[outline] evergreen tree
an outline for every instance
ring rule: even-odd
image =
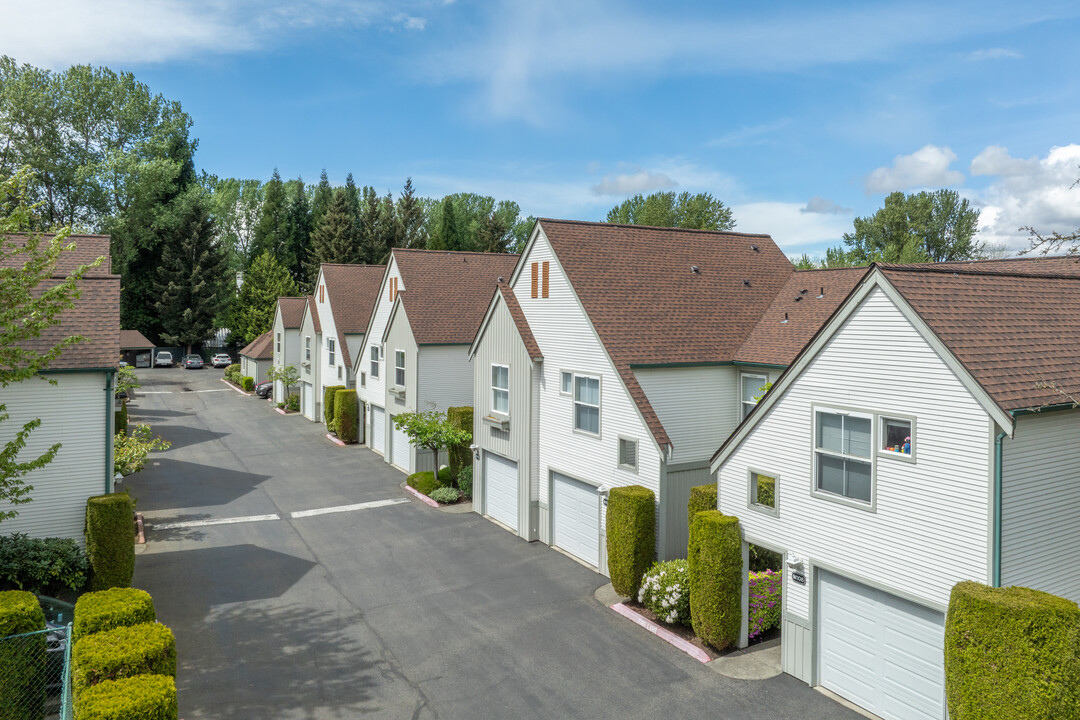
[[[297,286],[286,267],[267,251],[254,260],[244,275],[243,282],[232,313],[231,327],[233,338],[242,343],[249,343],[271,328],[275,313],[277,299],[281,297],[291,297],[297,295]]]
[[[298,288],[307,288],[305,265],[308,257],[312,227],[311,222],[311,212],[307,192],[302,178],[298,178],[290,184],[287,214],[285,248],[281,261]]]
[[[458,220],[456,207],[452,197],[446,196],[439,202],[437,210],[438,221],[431,234],[428,245],[429,249],[446,250],[460,250],[467,249],[464,234]]]
[[[249,252],[248,262],[265,251],[277,255],[281,254],[285,247],[287,201],[286,190],[276,167],[271,178],[264,187],[264,197],[260,217]]]
[[[399,197],[396,204],[394,237],[392,243],[392,247],[415,248],[423,248],[427,246],[427,237],[424,231],[425,217],[423,204],[415,194],[411,177],[406,180],[402,193]]]
[[[177,203],[177,224],[162,235],[160,261],[158,267],[158,300],[155,305],[162,324],[162,338],[168,343],[183,346],[190,352],[192,346],[205,340],[214,329],[216,317],[233,284],[227,273],[228,255],[215,239],[215,232],[209,209],[209,203],[202,189],[196,186],[189,190]]]
[[[381,212],[381,204],[374,188],[366,185],[363,189],[363,198],[360,209],[359,233],[358,233],[361,252],[361,262],[369,264],[379,264],[389,252],[390,244],[388,229]]]
[[[355,230],[352,218],[348,209],[348,200],[344,189],[340,188],[334,194],[333,201],[319,224],[312,233],[306,270],[309,283],[314,283],[318,275],[320,265],[324,263],[357,263],[361,261],[361,254],[355,243]]]
[[[318,228],[323,218],[327,212],[334,199],[334,192],[328,180],[327,172],[324,168],[320,175],[320,179],[318,184],[313,191],[311,203],[311,214],[312,228]]]
[[[344,188],[348,202],[348,206],[356,224],[359,225],[361,213],[361,194],[354,181],[351,171],[347,176]]]

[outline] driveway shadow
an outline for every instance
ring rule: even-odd
[[[182,417],[195,415],[195,413],[174,410],[160,409],[142,409],[133,404],[128,404],[129,421],[151,418]]]
[[[196,507],[225,505],[245,495],[272,476],[227,469],[161,457],[142,471],[125,479],[124,484],[136,500],[138,511],[149,511],[188,507]]]
[[[208,430],[180,425],[165,425],[154,431],[172,444],[172,449],[183,448],[210,441],[216,440],[230,434],[225,432],[216,432]]]

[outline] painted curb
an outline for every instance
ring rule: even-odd
[[[144,527],[144,520],[142,512],[136,512],[135,515],[136,520],[137,536],[136,542],[139,544],[144,544],[146,543]]]
[[[231,389],[242,395],[250,397],[254,393],[247,392],[240,389],[228,381],[224,378],[220,378],[221,382]]]
[[[702,663],[707,663],[712,660],[704,651],[659,625],[643,617],[620,602],[609,607],[617,613],[626,618],[695,659]]]
[[[347,444],[329,433],[325,435],[326,438],[335,444],[342,447],[346,447]]]
[[[275,407],[274,410],[279,414],[283,415],[287,415],[290,413],[288,413],[284,410],[280,408]]]
[[[428,506],[435,508],[440,508],[439,503],[435,501],[428,496],[411,487],[406,484],[403,486],[405,490],[413,495]]]

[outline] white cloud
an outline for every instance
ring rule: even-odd
[[[745,126],[726,133],[706,143],[707,147],[737,147],[767,143],[770,136],[774,135],[779,131],[790,125],[790,119],[782,119],[777,121],[750,126]]]
[[[971,61],[978,61],[1000,59],[1020,59],[1024,56],[1017,51],[1005,48],[991,48],[987,49],[983,49],[971,52],[967,55],[967,59]]]
[[[424,30],[428,21],[422,17],[416,17],[410,16],[404,13],[400,13],[394,16],[394,21],[400,23],[405,29],[412,30]]]
[[[658,190],[664,190],[677,186],[676,182],[663,173],[644,170],[629,174],[614,174],[605,176],[601,181],[592,187],[592,192],[597,195],[632,195],[640,193],[647,193]]]
[[[743,232],[769,234],[786,253],[797,254],[807,251],[813,252],[821,248],[840,244],[844,233],[851,231],[851,216],[834,213],[804,213],[805,206],[799,203],[766,201],[732,205],[732,210],[737,223],[736,230]]]
[[[803,208],[799,208],[801,213],[825,214],[845,214],[849,215],[853,212],[852,208],[843,207],[821,196],[813,196]]]
[[[964,182],[963,172],[949,169],[950,165],[957,157],[951,149],[929,144],[909,155],[900,155],[895,157],[893,166],[876,168],[865,180],[865,189],[868,194],[883,193],[919,187],[940,187],[958,185]]]
[[[1032,157],[1027,159],[1015,158],[1009,156],[1007,148],[996,145],[986,147],[978,156],[973,159],[970,172],[975,175],[1014,176],[1029,175],[1038,171],[1040,164],[1038,157]]]

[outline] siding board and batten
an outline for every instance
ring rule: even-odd
[[[383,362],[383,374],[390,375],[385,380],[385,390],[384,395],[377,404],[383,405],[386,410],[384,418],[386,424],[384,437],[390,438],[392,447],[395,439],[395,429],[391,418],[401,413],[429,409],[418,405],[418,383],[417,348],[404,307],[398,302],[388,320],[389,325],[381,336],[385,350],[385,362]],[[395,355],[396,350],[403,350],[405,354],[405,392],[404,399],[389,391],[394,385]],[[409,448],[410,461],[408,465],[400,468],[407,473],[413,472],[416,461],[414,450]],[[402,457],[397,450],[384,455],[384,460],[389,463],[396,457]],[[427,465],[432,465],[434,461],[428,460]]]
[[[357,370],[366,374],[365,386],[358,386],[358,395],[365,404],[385,407],[386,375],[393,370],[393,359],[388,351],[382,353],[383,357],[379,360],[379,377],[373,377],[370,372],[371,354],[371,345],[380,346],[393,305],[391,294],[391,288],[396,292],[406,289],[400,281],[400,274],[395,257],[392,253],[383,283],[385,291],[379,293],[379,298],[373,312],[361,354],[362,362],[357,362]]]

